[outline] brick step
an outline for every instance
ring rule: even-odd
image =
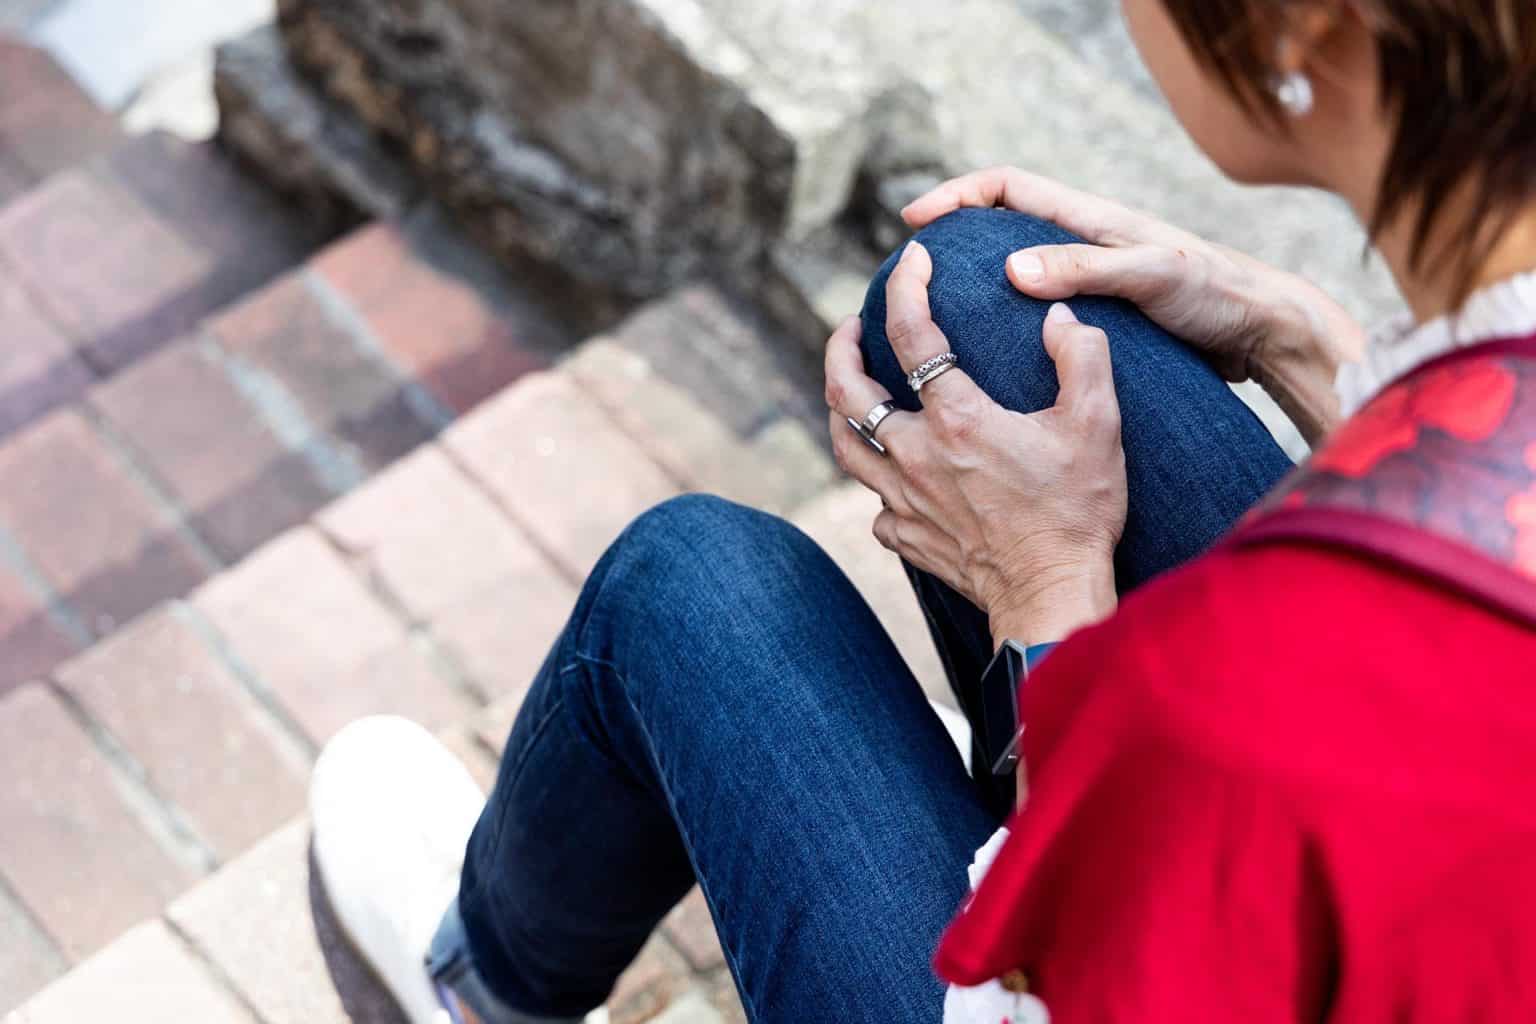
[[[234,168],[211,144],[190,143],[158,132],[125,139],[87,162],[54,174],[0,210],[0,305],[10,326],[5,354],[0,359],[0,438],[6,437],[193,328],[199,321],[298,263],[323,240],[322,234]]]
[[[362,229],[232,307],[228,307],[106,381],[95,381],[79,396],[0,443],[0,648],[0,692],[41,673],[163,600],[175,598],[428,440],[461,413],[524,373],[545,366],[578,336],[514,289],[428,212],[407,221]]]
[[[0,207],[31,190],[49,176],[113,148],[123,139],[112,117],[93,102],[49,54],[19,40],[0,34]]]
[[[397,711],[440,729],[468,721],[490,702],[519,699],[593,562],[622,527],[647,507],[684,489],[708,489],[784,513],[827,486],[833,471],[807,420],[811,404],[749,321],[715,290],[688,288],[579,348],[557,369],[533,372],[454,423],[499,376],[519,375],[551,352],[514,346],[472,294],[421,270],[399,228],[379,225],[360,234],[89,395],[87,403],[52,415],[0,451],[0,484],[14,471],[40,481],[12,496],[0,485],[0,519],[14,539],[4,553],[56,588],[46,612],[105,638],[56,667],[12,627],[6,667],[30,651],[34,665],[0,705],[0,793],[0,936],[15,935],[0,981],[0,1006],[13,1004],[61,969],[92,954],[300,811],[308,763],[340,725],[363,714]],[[293,438],[272,425],[271,404],[301,422],[300,467],[355,467],[293,500]],[[379,383],[357,354],[359,336],[414,373]],[[267,530],[277,535],[226,569],[218,563]]]
[[[5,1024],[68,1024],[107,1018],[125,1024],[159,1024],[174,1020],[232,1024],[405,1024],[403,1015],[342,934],[318,880],[310,852],[308,822],[298,818],[171,904],[162,915],[142,922],[50,984],[5,1017]],[[615,1024],[746,1024],[703,896],[697,890],[671,915],[621,979],[609,1003]],[[477,751],[484,772],[489,770],[489,754]]]

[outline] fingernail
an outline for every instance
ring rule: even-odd
[[[902,257],[903,262],[912,256],[915,251],[923,251],[923,247],[918,241],[914,240],[908,243],[903,252]]]
[[[1046,322],[1051,324],[1064,323],[1075,323],[1079,322],[1077,318],[1069,306],[1061,302],[1057,302],[1051,306],[1046,317]]]
[[[1046,271],[1043,261],[1039,256],[1026,252],[1019,252],[1014,254],[1008,259],[1016,278],[1026,283],[1039,283],[1044,280]]]

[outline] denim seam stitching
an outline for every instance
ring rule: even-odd
[[[632,697],[623,673],[617,666],[603,659],[576,651],[575,658],[612,672],[618,681],[626,703],[634,714],[634,719],[645,738],[647,751],[659,781],[661,791],[675,822],[680,820],[677,803],[665,782],[665,774],[656,751],[656,745],[637,706]],[[751,1021],[761,1020],[753,1000],[742,983],[737,955],[731,947],[732,943],[723,936],[719,936],[722,950]],[[712,924],[719,920],[717,908],[700,870],[699,862],[689,838],[679,824],[677,834],[693,869],[694,874],[711,912]]]

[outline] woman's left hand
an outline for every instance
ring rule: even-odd
[[[895,412],[879,427],[879,439],[890,454],[882,456],[850,429],[845,419],[861,420],[891,394],[866,374],[860,347],[861,323],[852,317],[829,340],[826,355],[827,394],[834,448],[840,467],[881,496],[886,507],[874,523],[875,538],[911,564],[939,578],[988,613],[996,643],[1006,638],[1028,644],[1053,641],[1112,612],[1116,599],[1113,558],[1127,514],[1127,490],[1119,411],[1106,335],[1077,321],[1066,305],[1057,304],[1046,321],[1043,342],[1057,369],[1061,389],[1056,407],[1029,415],[1011,412],[993,401],[958,367],[924,386],[922,413]],[[929,312],[930,257],[922,245],[912,243],[889,279],[887,336],[902,367],[908,371],[951,348]]]

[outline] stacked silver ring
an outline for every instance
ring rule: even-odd
[[[951,351],[928,359],[911,372],[908,377],[908,383],[914,393],[920,393],[925,386],[956,367],[959,358]]]

